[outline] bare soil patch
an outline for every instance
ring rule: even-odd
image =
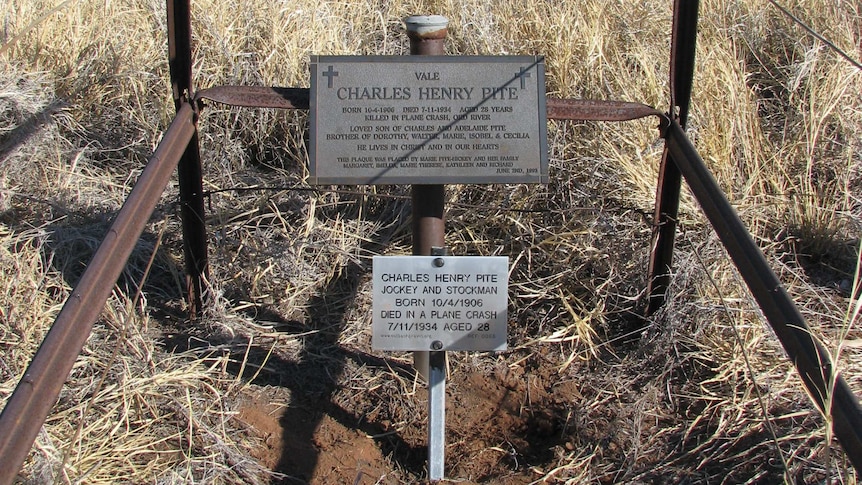
[[[593,460],[616,464],[613,469],[626,463],[624,451],[633,419],[644,418],[629,404],[643,396],[617,388],[597,405],[595,398],[603,393],[599,379],[588,377],[599,369],[589,365],[576,365],[563,374],[547,364],[547,349],[524,354],[512,364],[502,358],[480,370],[464,365],[470,354],[450,354],[451,373],[447,383],[447,418],[446,477],[454,483],[527,484],[559,474],[561,481],[586,472],[572,470],[572,458],[583,454],[582,466],[589,469]],[[281,386],[251,386],[241,399],[236,417],[258,441],[251,456],[276,473],[273,483],[346,483],[363,484],[386,483],[414,483],[426,479],[427,392],[418,381],[413,395],[405,397],[400,408],[392,396],[369,403],[357,392],[354,400],[346,400],[335,391],[326,399],[315,399]],[[602,475],[600,483],[615,483],[616,474]],[[589,400],[582,393],[593,394]]]

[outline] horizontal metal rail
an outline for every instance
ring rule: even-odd
[[[195,131],[194,114],[191,105],[185,103],[181,107],[117,216],[77,285],[72,292],[0,415],[0,484],[11,484],[25,460],[40,429],[57,400],[61,390],[73,366],[144,228],[165,189],[178,162]]]
[[[666,132],[666,142],[671,156],[716,232],[799,374],[816,406],[831,418],[832,429],[856,470],[862,472],[862,411],[858,399],[834,367],[829,353],[814,337],[795,304],[783,287],[761,251],[725,196],[723,192],[677,121],[673,121]]]
[[[195,93],[195,100],[207,100],[226,105],[245,107],[292,109],[310,109],[310,88],[292,88],[257,86],[220,86],[201,90]]]
[[[590,121],[627,121],[652,116],[660,117],[663,127],[667,123],[665,114],[650,106],[641,103],[617,101],[598,100],[564,99],[547,97],[547,119]],[[296,109],[309,109],[310,90],[306,88],[294,88],[251,86],[221,86],[201,90],[195,94],[195,100],[206,100],[231,106],[265,108]]]

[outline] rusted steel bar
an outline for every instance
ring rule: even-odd
[[[309,109],[309,88],[301,88],[269,87],[259,86],[220,86],[202,90],[195,93],[195,100],[207,100],[233,106],[267,108],[294,109]]]
[[[664,303],[671,278],[673,255],[679,207],[681,184],[681,175],[670,157],[666,147],[663,152],[659,168],[659,177],[657,183],[655,208],[653,218],[654,227],[652,236],[647,288],[648,301],[645,316],[652,316]]]
[[[862,409],[857,398],[834,368],[828,352],[812,335],[800,312],[771,269],[767,261],[677,121],[673,121],[666,133],[668,151],[719,237],[789,357],[794,364],[816,406],[822,411],[828,410],[833,420],[832,427],[855,469],[862,472]]]
[[[685,128],[689,111],[695,62],[699,0],[675,0],[671,49],[670,82],[670,105],[673,117],[677,118],[681,126]]]
[[[676,166],[672,161],[666,147],[663,154],[659,169],[654,216],[655,227],[652,239],[647,292],[648,298],[646,316],[653,315],[664,303],[666,294],[670,281],[675,235],[678,215],[681,181],[681,176]],[[681,127],[685,127],[689,111],[695,56],[698,13],[698,0],[675,0],[674,7],[671,47],[670,82],[670,118],[677,119]]]
[[[204,284],[208,277],[207,240],[204,219],[204,205],[202,181],[202,168],[197,131],[192,137],[178,167],[178,176],[186,274],[187,278],[187,296],[190,317],[195,318],[202,305]],[[190,4],[189,0],[167,0],[168,47],[170,72],[173,98],[177,109],[185,102],[192,99],[193,82],[192,71]]]
[[[232,106],[286,109],[309,109],[309,88],[296,88],[253,86],[219,86],[195,92],[195,100],[204,100]],[[626,121],[656,115],[664,120],[666,115],[653,107],[639,103],[618,101],[565,99],[547,97],[547,118],[559,120],[602,121]]]
[[[444,199],[445,187],[441,185],[427,185],[413,184],[412,189],[412,213],[413,255],[431,255],[432,248],[445,246],[445,214]]]
[[[415,184],[411,186],[412,198],[412,223],[413,255],[432,255],[432,247],[445,247],[445,194],[445,187],[441,185],[425,185]],[[422,16],[411,17],[406,20],[411,55],[445,55],[444,40],[447,34],[447,27],[430,28],[417,22],[411,26],[410,18],[422,19]]]
[[[41,427],[59,395],[60,391],[144,228],[195,130],[193,110],[189,104],[183,104],[118,214],[83,275],[63,307],[0,415],[0,485],[11,484],[26,458]]]
[[[182,224],[184,257],[186,273],[186,286],[189,318],[196,319],[202,308],[205,284],[208,279],[207,234],[204,216],[204,203],[202,177],[202,168],[197,131],[195,131],[179,163],[178,172],[178,180],[180,200],[180,212]]]
[[[657,116],[664,120],[667,115],[652,107],[644,104],[631,102],[598,100],[564,99],[548,97],[546,101],[547,118],[559,120],[608,121],[627,121],[652,116]]]
[[[413,220],[412,224],[413,250],[413,255],[431,255],[432,247],[445,247],[444,185],[423,185],[415,184],[411,186],[412,194],[412,210]],[[405,22],[410,43],[410,55],[445,55],[444,41],[448,31],[443,17],[431,16],[440,19],[442,26],[434,26],[434,22],[421,22],[424,16],[408,17]]]
[[[191,25],[190,20],[190,0],[166,0],[168,39],[168,50],[171,88],[176,111],[180,109],[184,99],[189,100],[192,87]]]

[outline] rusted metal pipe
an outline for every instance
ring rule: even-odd
[[[207,247],[207,234],[205,222],[205,213],[202,177],[202,167],[197,130],[195,130],[179,163],[178,170],[178,180],[180,200],[180,213],[182,224],[184,259],[186,272],[186,297],[188,305],[188,314],[190,319],[196,319],[203,306],[204,289],[206,282],[209,278]]]
[[[688,117],[692,90],[695,61],[699,0],[675,0],[672,30],[670,77],[670,102],[671,116],[678,119],[680,125],[685,128]]]
[[[81,278],[63,307],[0,415],[0,485],[11,484],[25,460],[41,427],[57,399],[62,387],[142,232],[195,130],[194,113],[190,105],[184,103],[145,168]]]
[[[654,227],[651,241],[650,260],[648,269],[647,292],[648,299],[645,316],[649,317],[659,310],[665,303],[673,269],[672,265],[679,208],[681,185],[681,175],[674,162],[665,146],[660,163],[656,192],[656,199],[653,220]]]
[[[832,428],[857,472],[862,471],[862,409],[857,398],[844,380],[833,367],[829,353],[812,335],[800,312],[770,267],[765,257],[736,213],[678,122],[673,121],[666,133],[668,150],[691,190],[719,237],[773,330],[796,368],[816,406],[824,413],[828,412],[833,418]]]
[[[169,66],[172,95],[175,105],[175,109],[179,110],[184,100],[188,100],[191,96],[192,76],[190,5],[189,0],[166,0],[166,6]]]
[[[670,283],[674,245],[678,214],[681,184],[681,176],[677,167],[670,157],[666,146],[659,167],[654,216],[654,230],[652,239],[648,279],[646,317],[654,314],[665,302],[665,295]],[[676,119],[684,129],[689,110],[695,58],[698,12],[699,4],[698,0],[675,0],[674,7],[671,46],[670,75],[670,119]]]
[[[434,247],[445,247],[445,187],[441,185],[429,185],[413,184],[411,188],[412,210],[412,238],[414,255],[431,255]],[[445,55],[444,40],[448,31],[448,20],[441,16],[412,16],[405,19],[410,46],[410,55]],[[414,352],[414,366],[427,380],[429,361],[429,352]]]
[[[432,247],[445,247],[445,223],[444,208],[445,190],[443,185],[425,185],[415,184],[411,186],[412,198],[412,219],[413,255],[431,255]],[[444,40],[447,34],[448,19],[438,15],[430,16],[412,16],[405,19],[410,45],[410,55],[445,55]]]
[[[190,318],[195,318],[203,303],[204,284],[208,277],[207,239],[204,218],[204,205],[201,162],[198,137],[195,131],[178,166],[178,176],[181,210],[184,255],[187,281],[187,298]],[[190,4],[189,0],[167,0],[167,14],[169,63],[173,98],[177,110],[183,103],[191,100],[193,91]]]
[[[428,422],[428,460],[429,480],[433,483],[443,479],[444,475],[445,451],[445,405],[446,357],[444,351],[432,351],[428,352],[414,352],[414,362],[417,368],[427,378],[429,391]],[[415,184],[411,186],[412,202],[412,223],[413,255],[430,255],[445,251],[445,187],[441,185],[421,185]],[[448,19],[438,15],[429,16],[412,16],[404,19],[410,43],[410,55],[445,55],[444,41],[448,30]]]
[[[448,33],[448,18],[438,15],[417,15],[408,17],[404,20],[410,44],[410,55],[445,55],[445,39]]]

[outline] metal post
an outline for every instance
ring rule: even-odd
[[[441,481],[444,476],[445,428],[445,351],[414,352],[414,363],[421,374],[425,375],[429,383],[428,465],[430,481]],[[444,185],[412,185],[413,242],[413,255],[431,255],[445,246]],[[411,16],[404,19],[410,41],[410,55],[445,55],[444,42],[447,33],[448,19],[438,15],[429,16]]]
[[[428,411],[428,460],[429,480],[433,482],[441,480],[445,477],[445,404],[446,382],[446,358],[445,351],[433,351],[429,353]]]
[[[208,276],[207,241],[204,219],[204,209],[202,171],[197,128],[194,133],[179,163],[178,174],[184,247],[185,264],[187,276],[187,296],[190,318],[196,318],[201,308],[204,283]],[[185,102],[192,103],[192,66],[191,43],[190,0],[167,0],[168,45],[170,74],[173,98],[177,109]]]
[[[645,316],[650,316],[664,304],[666,292],[669,286],[678,214],[681,185],[681,175],[666,145],[659,170],[654,217],[655,228],[652,240],[647,292],[649,299]],[[686,123],[689,109],[694,66],[699,0],[675,0],[674,7],[671,47],[670,82],[670,119],[676,119],[684,129]]]

